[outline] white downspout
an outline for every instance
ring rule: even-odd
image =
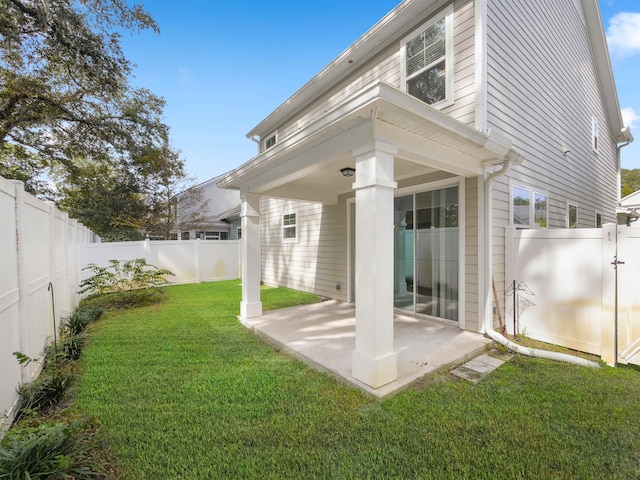
[[[505,346],[510,350],[523,355],[571,363],[578,365],[599,368],[599,364],[585,359],[562,353],[541,350],[523,346],[516,343],[512,342],[493,329],[493,317],[491,295],[491,289],[493,273],[493,257],[492,252],[493,248],[492,235],[493,222],[492,209],[492,183],[494,179],[507,173],[511,166],[512,160],[507,158],[500,169],[486,176],[484,188],[485,200],[485,238],[484,245],[485,299],[484,327],[485,333],[493,340]]]

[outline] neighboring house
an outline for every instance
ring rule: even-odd
[[[204,204],[206,221],[195,225],[191,225],[188,230],[181,231],[175,236],[182,240],[196,239],[209,240],[219,240],[238,239],[238,233],[240,222],[239,215],[240,197],[237,191],[219,188],[216,183],[223,177],[219,176],[197,185],[178,195],[178,217],[187,215],[195,209],[201,209]],[[193,190],[197,191],[194,196]]]
[[[617,223],[620,224],[629,226],[633,222],[637,221],[640,216],[640,191],[636,191],[628,195],[620,200],[617,210]]]
[[[619,177],[618,148],[633,140],[622,121],[597,0],[405,0],[247,134],[261,145],[258,155],[220,179],[218,186],[241,191],[243,282],[241,317],[261,316],[260,281],[304,290],[356,304],[356,339],[352,375],[375,389],[396,379],[397,369],[393,341],[393,316],[395,309],[479,333],[492,326],[493,288],[504,293],[505,227],[534,228],[590,227],[615,220]]]

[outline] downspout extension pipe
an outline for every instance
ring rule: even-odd
[[[511,341],[498,332],[493,329],[493,322],[490,295],[486,294],[485,296],[487,304],[485,305],[484,324],[485,334],[498,343],[503,345],[508,349],[516,353],[528,356],[553,360],[584,366],[599,368],[599,364],[585,359],[562,353],[542,350],[523,346]],[[491,284],[493,274],[492,255],[492,228],[493,224],[492,213],[492,184],[494,179],[507,173],[511,167],[513,159],[507,158],[500,169],[486,176],[484,183],[485,207],[485,240],[484,244],[485,278],[485,287]]]

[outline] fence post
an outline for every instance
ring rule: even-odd
[[[505,289],[510,285],[512,285],[516,277],[517,264],[516,243],[516,227],[505,227]],[[514,313],[513,311],[509,317],[509,310],[507,307],[506,302],[505,290],[501,290],[499,299],[503,299],[504,303],[504,310],[503,308],[504,318],[503,322],[506,331],[509,331],[509,327],[514,325]],[[512,334],[516,336],[518,332],[513,331]],[[509,318],[507,322],[507,317]]]
[[[615,309],[616,299],[616,271],[613,264],[617,253],[617,224],[605,224],[602,229],[602,276],[601,323],[601,359],[609,365],[615,365],[617,360],[616,345],[617,341],[616,334],[616,313]]]
[[[19,313],[18,344],[21,352],[24,353],[28,352],[29,327],[28,323],[27,298],[27,285],[24,247],[24,186],[23,182],[15,180],[11,180],[15,187],[15,226],[16,234],[17,266],[19,300],[18,309]],[[30,380],[30,369],[26,368],[21,368],[21,380],[24,384]]]
[[[195,256],[196,278],[196,283],[200,283],[201,281],[200,255],[200,242],[201,242],[200,238],[196,238],[195,243]]]

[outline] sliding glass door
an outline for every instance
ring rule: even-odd
[[[425,315],[456,321],[458,320],[458,275],[459,269],[458,186],[395,197],[394,204],[394,304],[397,308]]]

